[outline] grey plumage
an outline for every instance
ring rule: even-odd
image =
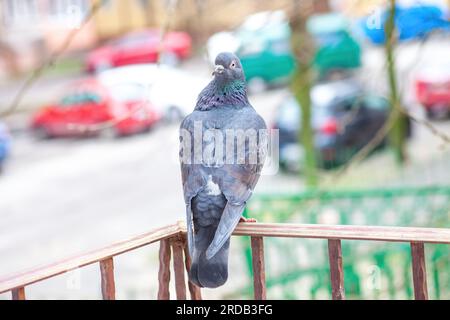
[[[204,159],[199,163],[186,162],[182,160],[181,167],[184,196],[186,205],[189,250],[192,260],[192,265],[189,274],[191,281],[201,287],[218,287],[226,282],[228,275],[228,254],[231,234],[239,221],[246,204],[259,178],[265,157],[260,153],[255,164],[249,161],[249,156],[252,151],[248,140],[233,139],[235,147],[231,152],[233,161],[231,163],[222,158],[215,162]],[[201,123],[202,133],[209,129],[218,130],[224,138],[230,130],[234,131],[251,129],[256,131],[266,129],[265,123],[248,102],[244,74],[239,60],[233,53],[221,53],[216,59],[216,69],[214,78],[200,94],[194,111],[183,120],[180,130],[184,130],[194,137],[196,123]],[[189,146],[180,131],[181,153],[190,151],[193,156],[195,152],[194,143],[201,143],[203,148],[208,148],[206,141],[194,141]],[[245,149],[245,163],[237,164],[237,151],[241,147]],[[214,148],[220,148],[221,144],[214,140]],[[222,150],[214,149],[212,153],[217,154]],[[185,154],[180,154],[182,159]],[[258,142],[258,148],[262,147]]]

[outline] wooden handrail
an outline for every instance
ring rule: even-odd
[[[327,239],[354,240],[386,241],[387,242],[416,242],[435,243],[450,244],[450,229],[436,228],[387,227],[369,226],[341,225],[321,225],[270,223],[240,223],[235,230],[234,235],[249,236],[277,237],[300,238]]]
[[[7,292],[14,288],[22,287],[72,270],[98,262],[107,258],[115,256],[138,248],[170,237],[180,233],[180,224],[173,224],[165,227],[155,229],[147,233],[110,245],[100,249],[91,251],[87,253],[62,260],[58,262],[24,271],[18,273],[13,275],[0,278],[0,293]]]
[[[343,287],[344,277],[342,269],[342,254],[340,246],[340,240],[363,240],[411,243],[413,262],[413,276],[416,299],[427,299],[427,291],[423,244],[428,243],[450,244],[450,229],[397,227],[351,226],[337,225],[312,225],[261,223],[240,223],[232,235],[252,236],[252,245],[255,293],[255,299],[265,299],[266,294],[265,281],[263,237],[315,238],[328,240],[333,299],[345,299],[345,293]],[[186,248],[186,226],[182,221],[168,226],[155,229],[145,234],[122,241],[103,248],[86,253],[82,255],[66,259],[59,262],[0,278],[0,294],[11,290],[14,299],[25,299],[25,286],[66,272],[84,266],[99,262],[102,278],[102,293],[104,299],[115,299],[113,257],[149,244],[160,241],[160,266],[158,298],[165,299],[169,298],[168,283],[170,276],[169,264],[171,257],[170,250],[172,246],[173,253],[177,298],[186,299],[186,292],[184,274],[184,267],[188,267],[190,263]],[[194,299],[201,299],[201,294],[199,288],[189,283],[190,296]]]

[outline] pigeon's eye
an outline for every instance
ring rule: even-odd
[[[233,60],[230,65],[230,68],[233,69],[236,67],[236,61]]]

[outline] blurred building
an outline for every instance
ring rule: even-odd
[[[169,18],[170,28],[189,32],[195,41],[202,42],[210,35],[215,32],[236,27],[250,14],[260,11],[283,9],[287,9],[293,6],[296,0],[281,0],[277,1],[267,0],[182,0],[0,0],[0,65],[9,66],[1,69],[13,74],[37,66],[49,54],[59,49],[71,31],[79,28],[92,5],[101,3],[102,7],[88,23],[80,29],[67,50],[68,53],[82,51],[96,46],[100,42],[136,30],[148,27],[160,27],[168,20],[168,8],[174,3],[174,14]],[[329,11],[328,0],[310,0],[316,11]]]
[[[73,30],[79,28],[90,7],[90,0],[1,0],[0,5],[0,54],[1,64],[11,66],[6,69],[10,74],[29,69],[40,63],[44,57],[60,48],[69,33]],[[80,50],[90,47],[96,43],[97,37],[95,30],[95,24],[91,22],[84,26],[70,44],[68,51]]]
[[[125,32],[143,28],[154,23],[155,9],[159,8],[158,4],[162,1],[144,0],[129,0],[125,1],[115,0],[94,0],[91,2],[96,3],[103,2],[102,7],[94,18],[95,26],[95,30],[98,36],[103,39],[112,37]]]

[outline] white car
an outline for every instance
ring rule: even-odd
[[[275,11],[265,11],[256,13],[248,16],[243,23],[234,30],[229,32],[227,31],[220,32],[213,35],[207,40],[207,57],[210,63],[214,64],[215,57],[220,53],[226,51],[236,53],[241,46],[242,45],[239,39],[239,32],[255,32],[264,28],[269,28],[274,25],[278,25],[287,21],[286,13],[280,9]]]
[[[193,75],[165,65],[149,64],[141,64],[105,70],[97,75],[98,80],[104,85],[114,91],[115,88],[127,84],[133,84],[141,88],[143,93],[147,96],[149,100],[158,111],[163,115],[166,120],[171,121],[179,120],[193,111],[199,92],[208,84],[209,79]]]

